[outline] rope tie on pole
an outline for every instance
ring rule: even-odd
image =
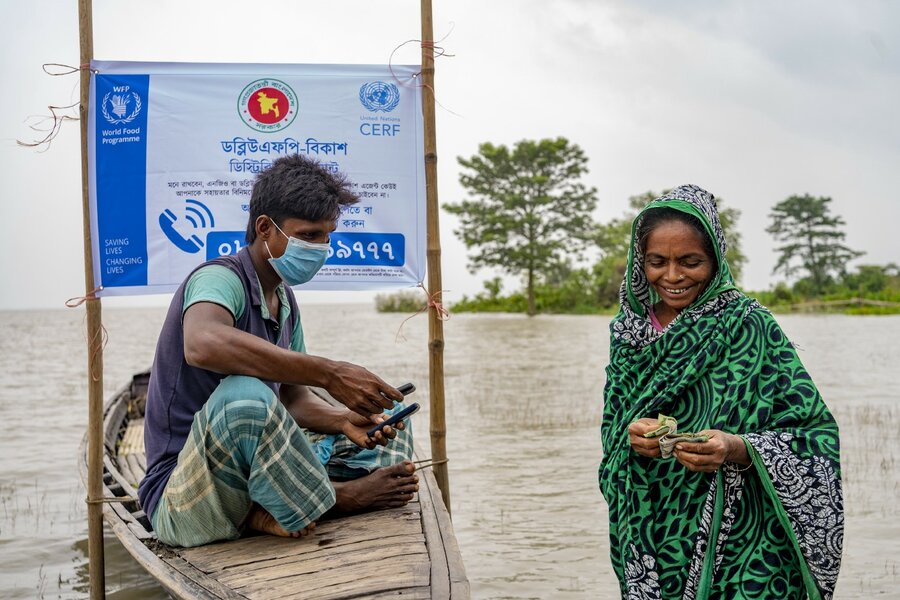
[[[456,24],[451,23],[450,30],[446,35],[439,40],[435,41],[427,41],[416,39],[407,40],[396,46],[389,56],[388,66],[392,76],[397,83],[401,86],[407,86],[414,85],[430,91],[435,99],[435,103],[443,109],[456,116],[462,116],[457,113],[447,108],[437,100],[434,88],[428,84],[411,84],[401,81],[396,75],[393,70],[392,64],[395,53],[403,47],[409,44],[419,44],[420,48],[431,50],[434,58],[446,57],[451,58],[456,55],[447,53],[446,49],[442,46],[438,45],[450,36]],[[421,76],[421,71],[415,77],[417,78]]]
[[[88,300],[93,300],[97,299],[96,294],[104,289],[102,285],[100,285],[87,293],[83,296],[72,297],[65,302],[65,306],[68,308],[76,308]]]
[[[100,329],[92,336],[88,346],[92,349],[89,364],[93,365],[91,371],[91,377],[93,381],[100,381],[102,373],[97,373],[98,364],[97,357],[105,348],[108,342],[109,336],[105,326],[101,322]],[[77,308],[87,301],[99,299],[96,294],[104,289],[102,285],[95,288],[83,296],[78,296],[68,299],[65,303],[66,308]]]
[[[445,321],[449,320],[450,316],[450,312],[443,304],[441,300],[437,299],[443,293],[449,290],[440,290],[430,294],[422,281],[416,286],[424,291],[427,297],[425,305],[413,314],[404,319],[401,323],[395,336],[395,342],[406,341],[406,337],[402,333],[402,329],[406,322],[415,317],[425,312],[433,307],[436,311],[440,320]]]
[[[99,72],[97,69],[91,69],[89,64],[84,64],[77,66],[68,65],[60,63],[46,63],[42,65],[42,70],[47,74],[51,76],[64,76],[79,72],[83,70],[88,70],[95,74]],[[50,69],[57,66],[59,70]]]
[[[80,117],[61,113],[79,107],[79,101],[69,105],[61,106],[47,105],[51,115],[41,117],[31,116],[38,121],[28,127],[34,131],[41,132],[47,131],[46,135],[38,141],[32,142],[25,142],[16,139],[17,146],[28,147],[38,147],[46,145],[41,151],[46,151],[53,140],[58,134],[62,125],[66,121],[78,121]],[[67,65],[59,63],[46,63],[42,65],[42,70],[48,75],[56,77],[69,75],[85,70],[90,70],[93,74],[98,71],[90,69],[90,65],[85,64],[77,66]],[[52,122],[48,130],[40,127],[48,121]]]

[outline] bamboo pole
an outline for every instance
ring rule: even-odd
[[[93,57],[92,14],[92,0],[79,0],[80,74],[80,99],[79,110],[81,137],[81,159],[85,278],[87,330],[88,380],[88,468],[87,497],[90,599],[105,599],[105,573],[102,510],[102,414],[103,392],[102,321],[100,300],[94,296],[95,285],[92,267],[92,247],[90,221],[88,182],[88,120],[90,73],[88,66]]]
[[[425,148],[427,248],[428,289],[430,294],[439,296],[442,289],[438,194],[437,187],[437,163],[435,119],[433,23],[431,0],[421,0],[422,58],[422,88]],[[430,302],[429,311],[429,372],[430,394],[430,426],[432,458],[435,462],[434,473],[446,507],[450,513],[450,499],[449,480],[446,460],[446,431],[443,354],[444,344],[442,316],[435,305]]]

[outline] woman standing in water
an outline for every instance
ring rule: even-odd
[[[697,186],[683,186],[650,203],[634,220],[628,266],[620,294],[621,308],[611,324],[611,342],[602,428],[603,457],[599,474],[601,490],[609,506],[611,558],[624,598],[831,598],[839,571],[843,532],[843,517],[837,425],[785,334],[768,311],[736,288],[725,258],[726,244],[712,195]],[[680,431],[691,431],[709,438],[702,442],[677,442],[671,459],[661,458],[659,439],[644,435],[659,427],[658,414],[673,416]]]

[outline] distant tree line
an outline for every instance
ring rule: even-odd
[[[627,213],[606,223],[596,223],[591,216],[597,204],[596,189],[587,187],[579,180],[588,172],[587,158],[581,148],[564,138],[519,141],[512,148],[486,143],[479,146],[478,153],[468,158],[460,157],[460,182],[469,196],[458,202],[445,203],[443,208],[461,220],[456,233],[470,251],[468,267],[473,274],[484,267],[522,278],[522,288],[505,294],[500,276],[484,282],[484,291],[453,304],[453,311],[486,311],[581,314],[614,311],[618,305],[618,295],[625,271],[633,219],[650,201],[661,195],[650,191],[629,198]],[[773,272],[787,278],[770,289],[751,293],[769,307],[880,313],[900,312],[900,276],[897,265],[863,265],[850,272],[847,264],[864,254],[845,245],[844,219],[830,213],[831,198],[794,195],[776,204],[769,215],[771,223],[767,229],[777,244],[778,259]],[[716,199],[728,246],[727,259],[735,279],[739,282],[746,262],[737,225],[741,212]],[[382,297],[379,310],[391,310],[389,298]],[[584,258],[586,250],[594,249],[594,257],[585,264]]]

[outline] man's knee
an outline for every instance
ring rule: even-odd
[[[214,457],[213,462],[227,463],[234,460],[240,465],[249,466],[253,461],[259,443],[269,430],[285,420],[284,409],[273,390],[257,378],[233,375],[224,378],[208,399],[202,415],[198,415],[194,425],[203,437],[207,453]]]
[[[255,409],[267,412],[277,399],[273,390],[259,379],[253,377],[238,375],[231,375],[224,378],[209,397],[207,411],[213,414],[238,403],[250,410]]]

